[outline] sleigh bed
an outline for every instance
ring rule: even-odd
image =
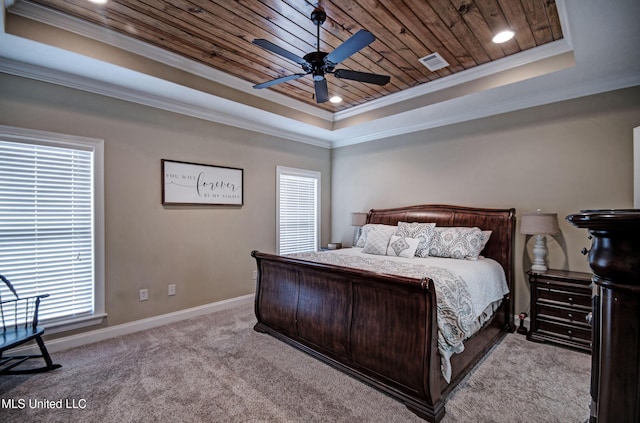
[[[493,304],[491,315],[485,315],[474,334],[464,340],[462,351],[443,361],[442,353],[444,342],[438,324],[443,322],[441,296],[435,291],[444,292],[439,280],[441,274],[455,274],[439,267],[446,262],[473,266],[463,259],[439,258],[431,265],[430,258],[402,259],[409,264],[391,264],[404,271],[395,274],[370,266],[374,259],[371,254],[361,254],[362,247],[340,252],[325,252],[286,256],[280,256],[253,251],[252,256],[256,259],[258,272],[255,306],[257,321],[254,330],[267,333],[380,390],[405,404],[412,412],[431,422],[439,422],[444,415],[447,396],[451,391],[506,333],[514,330],[514,305],[512,300],[514,289],[512,246],[515,226],[515,209],[487,209],[440,205],[422,205],[391,209],[370,210],[367,218],[368,230],[373,225],[397,226],[399,222],[435,224],[435,228],[478,228],[482,231],[491,231],[479,258],[470,261],[493,262],[502,274],[505,295]],[[361,262],[359,267],[349,267],[343,264],[346,256],[354,256]],[[423,260],[429,265],[423,275],[416,273],[416,264]],[[339,257],[336,262],[331,254]]]

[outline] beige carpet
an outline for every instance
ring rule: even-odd
[[[252,327],[255,322],[252,305],[237,308],[53,354],[54,361],[63,364],[62,368],[46,374],[0,377],[0,422],[363,422],[413,422],[422,421],[396,401],[369,387],[266,335],[253,332]],[[522,335],[513,334],[507,336],[455,391],[450,398],[443,423],[494,422],[556,422],[561,423],[582,422],[588,417],[590,357],[585,354],[555,347],[528,342]]]

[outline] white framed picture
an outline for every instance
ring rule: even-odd
[[[222,205],[243,206],[243,169],[204,164],[200,164],[162,159],[162,205]]]

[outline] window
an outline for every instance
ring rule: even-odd
[[[319,245],[320,223],[320,172],[277,166],[277,250],[278,254],[286,254],[300,252],[317,251]]]
[[[10,127],[0,125],[0,273],[13,283],[20,296],[51,294],[41,305],[39,319],[47,328],[58,326],[69,329],[95,323],[104,316],[103,249],[103,141]],[[9,294],[2,283],[2,295]]]

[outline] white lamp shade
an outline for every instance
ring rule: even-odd
[[[558,224],[557,213],[548,213],[537,212],[533,213],[528,213],[523,215],[521,220],[520,233],[524,234],[537,235],[556,234],[560,232]]]
[[[361,213],[356,212],[352,213],[352,226],[364,226],[366,223],[367,217],[367,213]]]

